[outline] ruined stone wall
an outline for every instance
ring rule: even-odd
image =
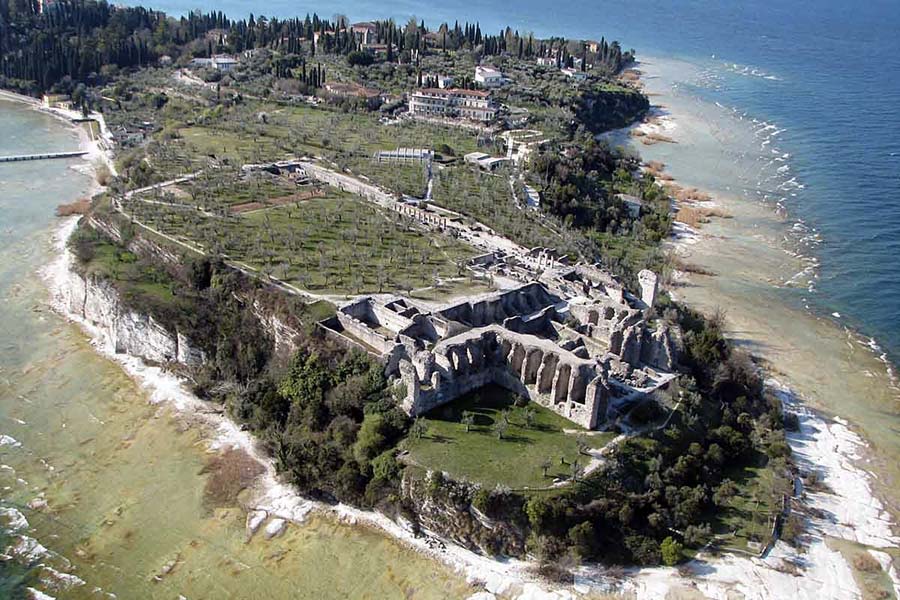
[[[490,383],[494,383],[530,399],[587,428],[595,428],[605,420],[608,400],[608,390],[600,365],[595,361],[581,358],[546,340],[533,336],[513,333],[496,325],[470,331],[435,346],[432,363],[425,365],[400,364],[401,377],[407,388],[407,398],[404,407],[410,414],[421,414]]]
[[[381,305],[373,305],[372,310],[374,317],[379,324],[395,332],[399,332],[407,328],[412,324],[412,320],[397,313]]]
[[[680,341],[676,332],[666,326],[661,325],[654,331],[645,330],[641,351],[641,361],[652,367],[666,371],[672,371],[678,363],[680,352]]]
[[[386,339],[384,336],[371,328],[362,321],[341,311],[337,311],[337,317],[342,327],[350,334],[382,354],[389,353],[395,344],[393,340]]]
[[[451,321],[456,321],[471,327],[480,327],[501,323],[508,318],[533,314],[557,303],[559,299],[553,296],[541,285],[537,283],[532,283],[513,290],[497,293],[475,300],[459,304],[440,311],[440,316]]]

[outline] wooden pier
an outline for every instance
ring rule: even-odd
[[[87,154],[87,151],[72,151],[70,152],[57,152],[23,155],[0,156],[0,163],[37,160],[54,159],[69,158],[82,156]]]

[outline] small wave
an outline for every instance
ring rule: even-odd
[[[754,77],[771,81],[782,81],[782,78],[776,75],[759,68],[748,65],[743,65],[736,63],[726,63],[728,62],[722,64],[727,71],[734,74],[749,77]]]
[[[24,515],[20,511],[13,507],[0,507],[0,517],[4,518],[6,522],[5,527],[8,532],[18,532],[26,529],[29,527],[29,523]]]
[[[3,557],[9,559],[17,559],[24,562],[34,562],[50,555],[50,551],[35,539],[24,535],[16,535],[12,544],[11,544],[4,550]]]
[[[59,571],[47,565],[41,565],[42,571],[40,577],[41,581],[46,587],[55,591],[65,591],[75,587],[85,585],[85,581],[75,575]]]
[[[0,434],[0,446],[21,447],[21,443],[11,436],[4,434]]]

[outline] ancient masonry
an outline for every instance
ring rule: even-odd
[[[493,253],[473,259],[468,267],[476,272],[512,283],[508,289],[430,310],[401,297],[362,297],[340,307],[335,317],[319,323],[330,336],[381,357],[408,414],[419,415],[490,383],[497,384],[543,405],[586,428],[600,428],[629,407],[669,384],[677,357],[677,334],[662,323],[648,324],[647,316],[656,296],[657,276],[649,271],[640,272],[641,298],[633,297],[605,271],[590,265],[567,266],[538,253],[536,257],[504,256]]]

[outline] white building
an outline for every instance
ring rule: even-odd
[[[377,32],[377,26],[371,22],[362,22],[351,25],[351,29],[352,33],[356,39],[357,43],[364,45],[374,44],[376,42]]]
[[[556,66],[557,62],[556,58],[550,57],[537,57],[537,64],[541,66]]]
[[[215,55],[211,58],[195,58],[190,62],[191,66],[205,68],[210,68],[224,72],[231,71],[239,62],[236,58],[226,55]]]
[[[480,66],[476,66],[474,80],[485,87],[497,87],[503,84],[503,74],[498,70],[491,67]]]
[[[445,89],[429,88],[414,91],[410,96],[409,105],[409,113],[419,116],[446,118],[462,118],[482,122],[492,121],[496,116],[496,108],[490,98],[490,93],[485,91],[459,89],[455,88]]]
[[[437,87],[440,89],[447,89],[451,88],[454,82],[454,77],[447,75],[437,75],[436,78]]]
[[[463,156],[466,163],[472,164],[491,172],[493,170],[502,164],[508,162],[508,158],[498,157],[493,157],[488,154],[481,152],[473,152]]]
[[[564,75],[577,81],[582,81],[587,78],[587,74],[579,70],[572,68],[564,68],[560,70]]]

